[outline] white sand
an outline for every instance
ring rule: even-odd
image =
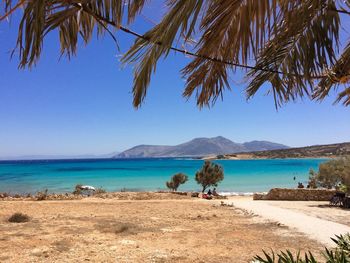
[[[293,228],[297,231],[305,234],[309,237],[316,240],[326,246],[334,246],[334,242],[329,238],[341,234],[350,233],[350,227],[346,225],[323,219],[317,217],[312,215],[308,215],[303,212],[284,208],[273,205],[273,201],[254,201],[250,198],[234,198],[225,201],[226,204],[232,204],[236,207],[253,213],[265,219],[278,222],[288,227]]]

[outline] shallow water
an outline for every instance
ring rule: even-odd
[[[200,190],[194,179],[195,172],[200,169],[203,164],[203,160],[177,159],[99,159],[97,160],[52,160],[30,161],[0,161],[0,192],[23,193],[32,193],[40,190],[47,189],[51,192],[71,192],[76,184],[85,184],[103,188],[109,191],[119,191],[124,188],[132,191],[155,190],[165,189],[165,183],[174,173],[183,172],[189,176],[189,181],[184,185],[180,186],[180,190]],[[272,159],[270,160],[219,160],[214,162],[223,166],[225,177],[224,181],[219,184],[218,191],[222,192],[239,193],[261,192],[266,191],[273,187],[295,187],[298,182],[307,183],[309,168],[317,169],[320,163],[326,159]]]

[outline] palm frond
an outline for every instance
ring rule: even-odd
[[[340,22],[338,13],[332,10],[335,8],[334,1],[323,1],[307,0],[297,8],[288,11],[283,24],[278,28],[274,37],[265,46],[260,53],[255,66],[257,68],[247,73],[251,80],[246,91],[248,98],[252,97],[262,86],[266,82],[270,81],[277,105],[311,93],[313,88],[314,80],[313,76],[322,75],[328,64],[334,63],[336,57],[335,53],[338,43],[339,22]],[[261,71],[260,68],[267,68],[272,71]],[[277,71],[282,72],[284,74],[277,73]]]
[[[307,96],[317,99],[322,99],[328,95],[331,90],[336,89],[342,84],[348,83],[350,78],[350,42],[339,57],[338,45],[341,16],[349,13],[350,4],[349,0],[344,1],[334,0],[230,0],[164,0],[167,12],[160,22],[143,35],[131,31],[122,26],[122,21],[131,23],[149,1],[146,0],[4,0],[0,8],[5,13],[0,19],[8,18],[18,7],[24,8],[18,31],[17,46],[19,51],[20,67],[34,66],[42,53],[44,37],[50,32],[54,31],[59,33],[61,52],[69,57],[76,54],[79,42],[88,43],[96,31],[98,36],[107,32],[117,41],[112,31],[120,29],[137,37],[136,41],[123,57],[123,63],[135,64],[133,90],[135,107],[139,107],[146,96],[152,74],[156,69],[157,63],[161,57],[166,57],[171,49],[190,55],[191,61],[182,71],[182,75],[187,79],[183,96],[188,97],[196,95],[198,107],[209,106],[222,96],[225,89],[231,89],[230,76],[238,67],[251,69],[247,75],[250,81],[246,91],[248,98],[253,97],[268,81],[272,87],[268,92],[273,94],[277,106],[300,97]],[[337,102],[341,102],[346,106],[350,106],[350,87],[346,87],[338,93]],[[194,38],[199,40],[188,50],[180,50],[176,44],[184,46]],[[246,65],[254,61],[255,65]]]
[[[61,49],[61,54],[67,54],[69,57],[76,54],[78,42],[80,38],[86,44],[90,41],[95,29],[98,35],[104,34],[106,31],[111,34],[113,39],[116,41],[116,39],[108,28],[111,24],[117,30],[121,24],[124,14],[127,13],[129,21],[132,21],[137,14],[142,10],[147,1],[145,0],[72,0],[68,1],[62,0],[29,0],[25,1],[20,1],[14,5],[18,7],[19,3],[23,6],[24,12],[19,27],[17,43],[17,48],[19,49],[20,67],[33,66],[39,58],[42,51],[42,43],[46,35],[53,30],[58,30]],[[14,2],[10,0],[6,0],[5,10],[10,9]]]
[[[238,62],[246,63],[253,53],[255,57],[257,51],[263,44],[267,36],[266,32],[270,33],[270,26],[266,27],[272,22],[272,6],[276,6],[276,1],[271,1],[267,0],[257,1],[252,0],[246,1],[229,1],[221,0],[211,2],[200,25],[200,29],[203,33],[197,45],[197,54],[202,55],[210,54],[210,56],[221,60],[225,60],[233,63]],[[224,89],[230,89],[230,85],[228,80],[229,70],[235,68],[223,63],[219,63],[216,61],[209,61],[205,57],[201,56],[193,59],[182,71],[182,75],[187,79],[186,86],[183,96],[189,98],[195,91],[197,100],[197,105],[200,107],[207,105],[211,102],[215,103],[218,97],[222,96]]]
[[[224,64],[206,60],[201,58],[197,58],[192,61],[189,66],[195,67],[195,70],[193,71],[187,67],[181,72],[185,75],[188,75],[186,82],[186,87],[183,96],[188,98],[193,95],[194,90],[196,92],[197,104],[200,108],[207,105],[211,102],[214,104],[218,97],[222,95],[225,88],[230,90],[230,86],[228,80],[228,76],[227,65]]]
[[[30,66],[36,63],[40,56],[42,47],[42,35],[44,30],[45,24],[46,14],[48,10],[48,5],[46,4],[46,0],[40,0],[36,1],[31,1],[27,2],[22,19],[20,23],[18,35],[17,44],[19,48],[20,56],[20,66],[22,67],[28,64]]]
[[[137,14],[138,15],[142,10],[146,4],[147,4],[148,0],[128,0],[128,23],[132,23],[135,18]]]
[[[325,98],[329,93],[332,88],[337,89],[340,85],[345,84],[350,82],[350,41],[345,48],[339,59],[335,62],[330,70],[327,70],[327,76],[320,81],[317,86],[313,95],[314,98],[321,100]],[[350,106],[350,89],[349,87],[338,93],[338,96],[336,100],[336,103],[343,101],[344,106]]]
[[[169,2],[169,11],[159,24],[145,34],[143,38],[138,38],[134,44],[122,58],[123,63],[137,63],[134,72],[134,83],[133,87],[134,101],[133,103],[136,108],[141,104],[146,95],[150,81],[152,72],[155,71],[158,60],[163,56],[167,56],[174,41],[179,34],[183,34],[187,36],[191,35],[194,29],[194,23],[197,19],[205,0],[174,0]]]

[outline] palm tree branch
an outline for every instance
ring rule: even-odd
[[[268,50],[268,45],[260,51],[265,43],[265,35],[260,30],[267,28],[266,34],[274,36],[273,40],[277,40],[276,36],[281,35],[286,27],[276,26],[276,6],[270,9],[263,6],[265,1],[248,0],[243,2],[260,2],[263,7],[255,9],[255,31],[248,26],[237,32],[245,32],[237,42],[241,49],[232,53],[227,49],[219,49],[235,39],[221,39],[217,37],[220,48],[216,50],[213,44],[206,51],[200,47],[201,43],[192,52],[173,46],[175,39],[182,35],[189,39],[198,26],[196,21],[202,21],[200,30],[204,30],[201,40],[204,39],[205,29],[210,28],[210,20],[205,20],[212,10],[207,8],[211,3],[222,4],[226,1],[182,0],[169,0],[169,12],[158,25],[144,34],[140,34],[127,28],[121,24],[125,0],[119,0],[35,0],[21,0],[0,19],[8,18],[18,7],[24,6],[24,14],[20,24],[17,45],[20,51],[20,67],[35,64],[41,54],[43,37],[50,31],[57,28],[60,34],[62,53],[75,54],[79,35],[83,37],[85,44],[90,40],[96,21],[99,33],[107,31],[116,42],[116,39],[108,26],[115,28],[137,37],[135,43],[125,55],[123,59],[124,63],[136,63],[134,83],[134,106],[139,106],[144,99],[151,75],[155,71],[157,62],[161,56],[167,56],[170,50],[194,57],[193,65],[197,65],[191,73],[184,95],[189,96],[200,84],[203,91],[196,93],[201,106],[215,100],[222,94],[223,87],[229,87],[228,78],[228,70],[238,68],[248,69],[255,73],[249,88],[253,86],[260,87],[264,82],[269,81],[273,84],[273,90],[279,100],[284,101],[304,93],[308,93],[307,84],[311,86],[313,79],[321,79],[320,83],[329,77],[328,71],[325,74],[325,65],[333,63],[334,56],[328,40],[338,32],[336,25],[328,25],[331,29],[325,41],[319,42],[326,45],[316,45],[318,58],[309,63],[304,59],[292,59],[293,55],[307,54],[299,51],[306,48],[301,45],[302,35],[292,34],[286,42],[289,46],[294,46],[289,51],[281,49],[276,54],[282,56],[286,54],[281,63],[271,60],[262,61],[262,54]],[[147,0],[128,0],[128,22],[131,22],[143,7]],[[281,11],[285,11],[292,6],[296,7],[307,1],[295,1],[294,6],[288,1],[272,1],[274,5],[280,4]],[[252,66],[247,64],[246,58],[250,56],[248,52],[249,48],[254,55],[259,54],[257,63]],[[350,13],[344,9],[337,9],[333,6],[327,9],[326,17],[333,13]],[[252,18],[252,8],[241,16],[240,24],[252,21],[244,19]],[[257,30],[259,22],[268,23]],[[200,77],[200,71],[208,73],[204,78]],[[240,51],[242,64],[237,55]],[[280,11],[279,15],[283,17],[284,13]],[[322,60],[320,54],[326,54]],[[274,21],[270,20],[268,16],[272,16]],[[215,37],[216,31],[211,31]],[[338,84],[332,80],[333,85]],[[281,5],[287,2],[286,6]]]
[[[310,5],[305,4],[300,10],[294,10],[294,14],[291,18],[299,17],[299,21],[294,21],[293,27],[289,27],[287,22],[279,30],[281,31],[272,40],[267,43],[257,60],[256,66],[269,68],[286,72],[291,72],[294,74],[288,77],[284,74],[265,72],[255,70],[251,70],[248,74],[252,79],[246,91],[248,98],[252,97],[260,88],[266,82],[270,82],[275,93],[277,94],[278,100],[277,104],[284,102],[309,93],[308,88],[312,87],[314,78],[313,75],[324,75],[324,71],[328,63],[334,63],[335,57],[333,42],[337,46],[339,26],[339,18],[337,13],[328,13],[329,7],[333,8],[332,1],[329,1],[328,5],[318,4],[314,5],[316,1],[308,1]]]
[[[316,88],[313,95],[313,98],[319,100],[323,100],[329,93],[332,87],[337,88],[342,84],[346,85],[345,84],[350,82],[350,41],[344,49],[341,55],[338,60],[334,63],[333,67],[327,71],[327,77],[321,79]],[[350,88],[345,88],[342,92],[338,93],[337,100],[336,98],[335,104],[343,100],[343,104],[349,107],[350,103]]]
[[[215,102],[222,93],[225,88],[230,89],[227,70],[237,68],[240,60],[245,64],[251,53],[255,54],[262,46],[265,41],[265,37],[270,33],[270,25],[266,34],[266,23],[270,24],[273,17],[273,13],[270,6],[276,4],[273,0],[271,4],[269,0],[256,1],[252,0],[246,1],[229,1],[221,0],[212,2],[201,23],[200,28],[203,32],[197,46],[196,57],[182,71],[182,75],[187,79],[186,86],[183,96],[189,98],[196,91],[197,104],[200,108],[205,105],[209,105],[210,101]],[[198,56],[202,54],[211,54],[212,57],[221,58],[230,58],[230,64],[219,64],[214,61],[209,61],[205,58]]]

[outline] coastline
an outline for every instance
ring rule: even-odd
[[[84,194],[62,193],[47,193],[39,191],[34,194],[18,194],[0,193],[0,201],[34,201],[53,200],[64,201],[62,200],[102,199],[129,200],[160,200],[167,199],[171,200],[176,199],[190,199],[197,200],[199,192],[188,192],[154,191],[123,191],[109,192]],[[227,192],[218,192],[218,194],[224,198],[245,197],[251,197],[255,194],[252,192],[243,193]],[[262,192],[259,194],[264,194],[267,192]]]
[[[183,191],[198,191],[202,189],[194,179],[196,173],[203,165],[203,160],[154,159],[139,159],[137,160],[93,160],[45,161],[0,163],[0,192],[23,193],[34,193],[39,190],[43,192],[46,188],[50,192],[61,193],[72,192],[77,184],[90,185],[111,192],[124,190],[131,191],[153,191],[166,190],[165,182],[173,175],[179,172],[186,174],[189,178],[188,182],[179,188]],[[259,192],[264,192],[274,187],[296,187],[295,176],[298,181],[306,182],[310,168],[316,169],[323,160],[317,159],[285,159],[283,160],[219,160],[215,162],[223,167],[225,175],[224,181],[218,187],[218,191],[228,193],[237,194]]]

